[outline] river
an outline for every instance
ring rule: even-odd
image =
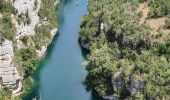
[[[39,89],[40,96],[42,100],[94,100],[91,95],[91,93],[86,91],[85,87],[83,84],[84,81],[87,73],[86,74],[85,67],[81,64],[84,60],[81,49],[78,43],[78,33],[80,29],[81,28],[79,28],[82,17],[86,14],[87,10],[87,4],[88,0],[63,0],[59,5],[59,10],[58,8],[59,16],[59,20],[60,26],[57,33],[58,36],[53,39],[52,43],[49,47],[47,53],[47,55],[40,65],[40,68],[38,72],[39,87],[38,91]]]

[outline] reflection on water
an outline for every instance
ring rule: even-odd
[[[84,67],[82,63],[84,59],[80,48],[78,44],[78,34],[80,22],[83,16],[87,11],[87,0],[63,0],[60,4],[58,9],[60,26],[58,32],[50,46],[48,48],[47,54],[45,58],[40,62],[38,69],[33,77],[37,80],[32,92],[26,97],[27,99],[28,100],[32,97],[39,96],[36,94],[40,93],[41,97],[42,100],[94,100],[92,97],[90,92],[86,91],[85,87],[83,83],[87,74]]]

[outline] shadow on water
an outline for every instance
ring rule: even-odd
[[[31,100],[31,99],[36,97],[37,98],[39,99],[39,91],[40,83],[40,79],[39,75],[41,70],[43,66],[48,60],[49,59],[51,58],[53,49],[56,42],[60,34],[57,32],[53,39],[51,43],[47,48],[46,55],[45,53],[44,58],[42,58],[40,62],[37,64],[36,68],[37,68],[32,77],[33,79],[34,80],[35,80],[31,89],[31,92],[25,95],[24,95],[22,99],[25,100]],[[60,16],[63,16],[63,13],[60,11],[62,11],[62,7],[60,6],[62,6],[67,3],[62,3],[59,5],[57,5],[56,11],[59,11],[59,19],[58,17],[59,23],[61,23],[65,20]],[[64,1],[66,0],[62,0]]]
[[[39,98],[40,96],[40,73],[43,68],[42,68],[44,64],[46,64],[51,57],[52,57],[52,53],[54,50],[55,45],[57,42],[58,38],[60,35],[60,34],[58,31],[57,33],[53,39],[53,40],[49,46],[47,47],[47,51],[44,57],[37,65],[37,69],[34,74],[33,76],[32,76],[35,81],[34,80],[33,86],[30,93],[28,93],[25,97],[24,95],[23,100],[31,100],[31,99],[36,97],[37,99],[41,99]],[[60,23],[64,23],[65,19],[64,21],[64,16],[63,11],[64,7],[62,6],[65,6],[73,1],[74,0],[61,0],[60,4],[58,5],[57,10],[59,14],[59,23]],[[89,99],[92,100],[101,100],[97,95],[93,93],[91,98]],[[86,53],[82,51],[82,56],[85,57],[86,57],[87,53]],[[62,27],[62,24],[61,25],[59,28],[59,30],[61,26]],[[82,83],[84,85],[85,85],[83,81]]]
[[[61,0],[65,6],[66,5],[69,4],[72,0]]]
[[[37,68],[32,77],[35,81],[34,82],[30,93],[26,94],[27,95],[23,97],[23,100],[30,100],[35,97],[38,98],[39,98],[39,89],[40,85],[39,82],[40,84],[40,79],[39,74],[42,68],[42,65],[44,65],[52,55],[51,56],[55,43],[55,42],[59,36],[59,33],[57,33],[53,39],[53,40],[49,46],[48,45],[46,53],[43,59],[38,63],[36,67],[37,67]]]

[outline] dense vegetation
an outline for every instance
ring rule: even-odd
[[[2,88],[4,89],[0,89],[0,100],[21,100],[18,96],[14,97],[12,95],[12,91],[7,87]]]
[[[164,16],[168,18],[168,14],[170,10],[170,4],[169,0],[89,0],[88,13],[84,18],[81,25],[80,37],[79,37],[81,44],[89,44],[89,48],[90,52],[87,57],[85,64],[88,71],[88,75],[86,79],[87,88],[92,90],[100,96],[104,98],[108,97],[120,99],[126,98],[133,99],[170,99],[170,39],[168,36],[162,37],[152,37],[150,34],[150,27],[145,23],[139,25],[139,20],[142,15],[137,11],[140,3],[147,2],[151,8],[149,16],[151,18],[155,18]],[[169,28],[169,19],[167,19],[165,27]]]
[[[34,34],[36,35],[32,37],[33,42],[35,43],[35,47],[38,49],[40,49],[40,47],[46,45],[50,43],[51,39],[51,30],[57,27],[58,27],[59,23],[58,25],[57,19],[58,15],[56,11],[56,7],[54,6],[52,6],[56,0],[42,0],[42,4],[40,10],[38,14],[39,14],[41,20],[46,20],[50,21],[50,24],[43,25],[39,26],[36,27],[35,30],[37,34]]]
[[[165,25],[166,28],[169,29],[170,29],[170,17],[168,17],[165,21],[166,24]]]
[[[6,16],[2,18],[0,18],[0,37],[3,37],[10,40],[13,40],[14,38],[15,33],[13,25],[11,21],[10,14],[15,14],[15,10],[11,4],[10,2],[4,2],[1,0],[0,1],[0,16]]]
[[[4,2],[4,0],[0,0],[0,13],[15,13],[15,9],[14,8],[11,4],[11,3],[7,1],[8,2]]]
[[[168,0],[152,0],[150,1],[149,2],[150,7],[151,5],[151,9],[149,15],[150,18],[157,18],[170,14],[170,1]]]

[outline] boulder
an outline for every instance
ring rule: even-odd
[[[90,44],[88,43],[82,42],[79,38],[78,40],[79,44],[82,49],[86,51],[90,51]]]
[[[129,91],[131,95],[135,95],[142,87],[143,89],[144,83],[143,79],[142,79],[138,76],[134,76],[136,75],[132,76],[130,80],[130,84],[128,86],[128,91]]]
[[[112,78],[112,84],[115,92],[119,92],[121,90],[126,87],[126,85],[122,76],[122,73],[121,72],[117,72]]]

